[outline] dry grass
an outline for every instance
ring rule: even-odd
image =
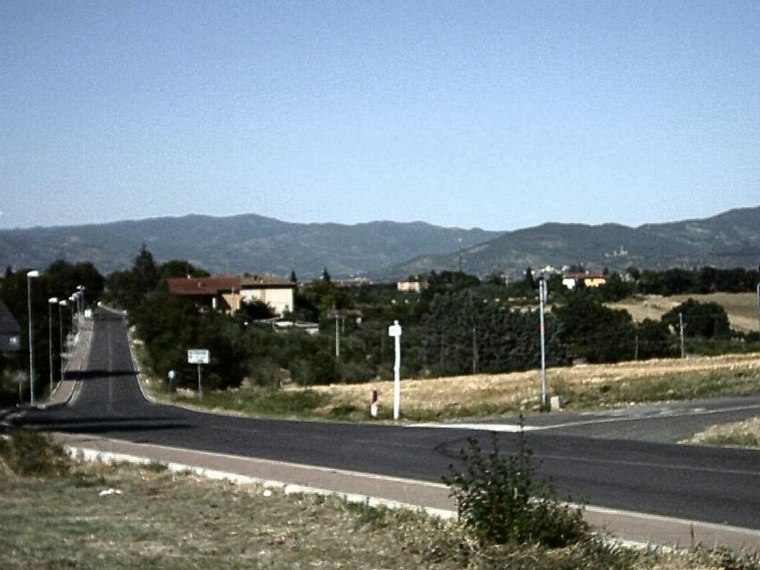
[[[540,375],[538,370],[518,373],[450,377],[435,379],[402,379],[402,411],[406,418],[457,417],[492,415],[496,416],[502,413],[513,413],[518,409],[529,411],[538,408],[540,389]],[[691,377],[697,378],[701,375],[760,378],[760,353],[723,355],[715,357],[692,357],[685,359],[662,359],[599,365],[578,365],[548,370],[549,387],[560,385],[579,389],[604,385],[611,386],[624,383],[634,384],[638,381]],[[393,402],[393,381],[378,381],[370,384],[336,384],[312,388],[317,391],[332,394],[332,399],[325,408],[354,407],[362,411],[368,408],[372,389],[378,389],[381,408],[387,412]]]
[[[746,447],[756,448],[760,447],[760,417],[756,417],[741,421],[725,424],[719,424],[711,427],[704,431],[697,434],[692,438],[683,443]]]
[[[758,318],[757,297],[755,293],[715,293],[706,295],[678,295],[665,297],[657,295],[649,295],[632,297],[616,303],[607,304],[612,308],[628,310],[635,322],[641,322],[646,319],[659,320],[664,314],[691,298],[702,303],[716,303],[722,306],[728,315],[731,327],[740,332],[750,332],[758,330]]]

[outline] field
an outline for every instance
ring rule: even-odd
[[[600,365],[579,365],[548,370],[547,376],[550,394],[561,395],[569,408],[590,408],[642,402],[680,400],[702,397],[741,395],[760,393],[760,353],[706,357],[692,357],[684,359],[664,359]],[[521,411],[529,413],[538,410],[540,397],[540,373],[536,370],[520,373],[464,376],[422,380],[402,379],[402,414],[404,418],[424,420],[471,417],[496,417]],[[381,410],[386,418],[392,405],[393,381],[379,381],[362,385],[339,384],[311,388],[316,392],[325,395],[327,402],[321,409],[326,414],[335,409],[365,411],[369,408],[371,388],[379,390]]]
[[[662,315],[676,307],[690,298],[702,303],[712,302],[721,305],[728,315],[731,328],[739,332],[747,333],[758,330],[758,316],[757,295],[753,293],[716,293],[707,295],[678,295],[666,297],[657,295],[651,295],[632,297],[616,303],[607,304],[612,308],[628,310],[635,322],[641,322],[646,319],[659,320]]]

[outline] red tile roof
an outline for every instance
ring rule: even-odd
[[[200,278],[169,278],[167,281],[170,293],[183,296],[212,296],[217,295],[222,292],[227,292],[233,289],[240,290],[241,284],[239,279],[233,276],[227,275],[219,275],[215,276]]]

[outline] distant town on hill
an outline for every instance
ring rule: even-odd
[[[326,268],[335,279],[361,275],[377,281],[390,281],[432,271],[458,270],[482,276],[497,272],[516,277],[529,267],[535,270],[548,266],[581,265],[591,270],[623,271],[632,265],[643,269],[664,269],[678,267],[756,268],[760,262],[760,206],[733,210],[709,218],[644,225],[634,228],[616,224],[595,225],[548,223],[535,227],[505,232],[440,227],[422,222],[402,223],[383,221],[352,225],[291,223],[252,214],[224,217],[192,215],[76,226],[0,230],[0,262],[5,268],[42,268],[59,258],[72,262],[91,261],[103,274],[129,267],[144,244],[159,262],[182,258],[213,273],[266,273],[287,277],[294,271],[301,280],[321,275]]]

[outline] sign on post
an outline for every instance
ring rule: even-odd
[[[206,349],[188,349],[188,363],[193,364],[197,364],[198,376],[198,399],[202,399],[203,397],[201,374],[201,364],[209,364],[210,360],[210,351]]]
[[[400,378],[401,356],[400,340],[402,333],[402,328],[396,319],[393,325],[388,328],[388,335],[394,338],[395,351],[394,374],[394,420],[398,420],[400,413]]]
[[[210,361],[210,354],[209,350],[205,349],[189,349],[188,352],[188,363],[193,364],[208,364]]]

